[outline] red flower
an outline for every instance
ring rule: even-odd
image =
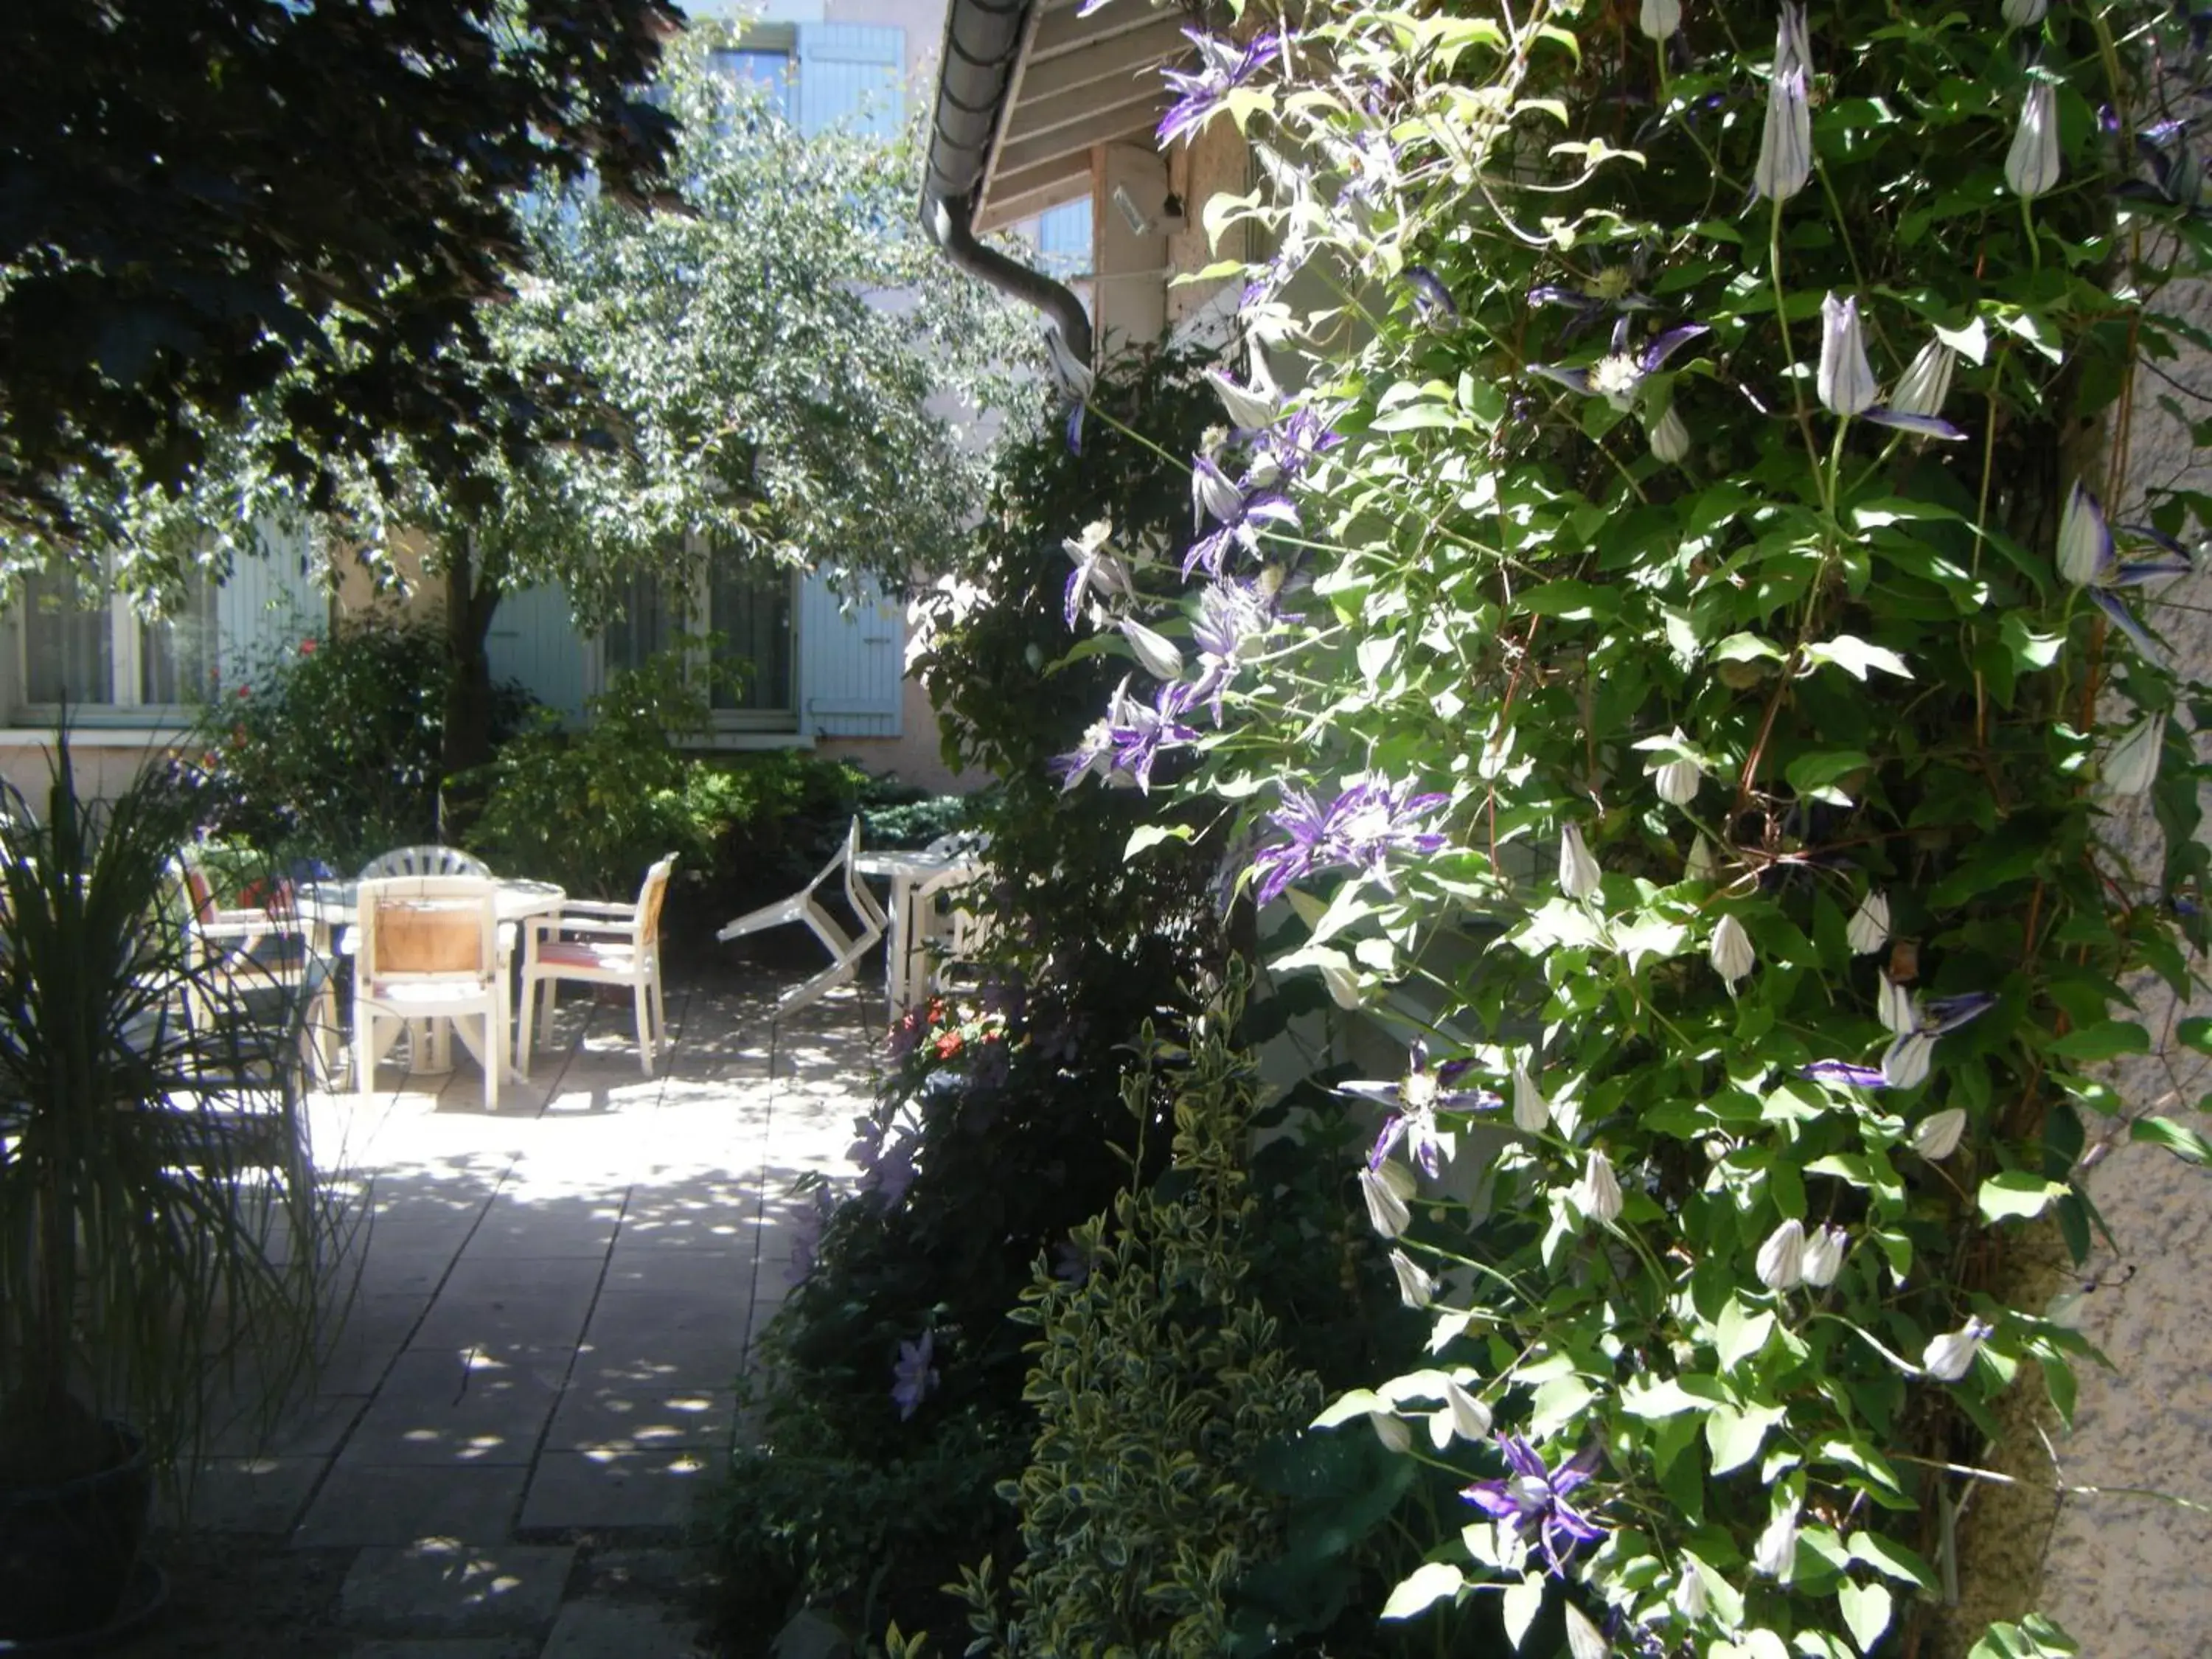
[[[317,648],[318,643],[316,640],[311,637],[301,641],[299,648],[301,656],[312,655]]]
[[[236,696],[242,700],[250,696],[250,688],[246,685],[240,685],[237,690]]]
[[[957,1056],[963,1044],[960,1033],[956,1030],[947,1030],[939,1035],[934,1042],[934,1051],[939,1059],[949,1059]]]

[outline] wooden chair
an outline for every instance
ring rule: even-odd
[[[486,1109],[495,1110],[508,1053],[508,956],[496,915],[495,885],[489,879],[459,876],[414,876],[363,881],[358,890],[354,996],[356,1086],[364,1097],[373,1092],[376,1061],[389,1047],[398,1022],[448,1019],[483,1067]],[[465,1021],[477,1020],[481,1041],[471,1036]]]
[[[659,951],[659,919],[677,857],[672,854],[651,866],[635,902],[567,900],[555,915],[532,926],[526,934],[521,977],[521,1007],[517,1052],[517,1068],[526,1079],[533,1036],[533,1016],[542,987],[544,1022],[550,1028],[560,981],[629,987],[635,1004],[641,1061],[645,1076],[652,1078],[658,1050],[665,1039]]]
[[[358,872],[356,880],[363,882],[408,877],[466,877],[490,880],[494,873],[483,860],[459,848],[437,844],[421,844],[392,849],[370,860]],[[445,1071],[451,1066],[447,1028],[437,1021],[422,1020],[415,1025],[410,1036],[418,1065],[433,1071]],[[337,948],[342,956],[353,957],[357,950],[357,928],[349,927],[341,933]]]
[[[778,1015],[805,1006],[854,976],[859,958],[884,934],[887,916],[857,873],[860,819],[853,817],[843,848],[805,888],[794,894],[736,919],[718,932],[717,939],[724,942],[771,927],[799,921],[807,926],[829,951],[833,959],[829,966],[779,998]],[[842,870],[845,900],[861,925],[859,936],[848,936],[820,902],[817,893]]]

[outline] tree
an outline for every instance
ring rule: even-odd
[[[0,529],[67,546],[118,526],[99,511],[115,489],[188,486],[241,403],[281,395],[284,440],[263,459],[308,501],[333,500],[336,465],[401,434],[424,464],[455,470],[528,444],[563,388],[527,363],[486,357],[487,304],[510,293],[525,191],[590,179],[609,201],[657,200],[673,137],[672,118],[639,96],[682,15],[661,0],[415,0],[381,5],[300,0],[26,0],[0,13],[0,60],[9,66],[9,97],[0,104]]]
[[[360,557],[395,574],[390,554],[403,529],[424,539],[426,569],[442,584],[456,673],[444,757],[449,778],[489,759],[487,633],[501,595],[544,582],[562,584],[583,624],[598,626],[635,574],[687,580],[709,556],[872,574],[896,588],[920,568],[944,567],[980,495],[983,454],[942,411],[1001,403],[1004,366],[1027,355],[1026,336],[1001,304],[947,270],[911,227],[912,147],[842,131],[804,136],[766,107],[760,88],[734,84],[712,70],[713,33],[702,31],[672,49],[659,92],[683,132],[673,169],[686,210],[641,216],[587,182],[531,203],[522,216],[533,273],[483,320],[487,352],[468,367],[488,385],[529,368],[579,388],[575,405],[598,409],[599,423],[573,424],[522,450],[486,450],[457,470],[440,448],[398,439],[347,476],[338,530]]]

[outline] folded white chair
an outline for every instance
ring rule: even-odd
[[[508,1050],[508,957],[497,915],[495,883],[483,878],[416,876],[363,881],[358,889],[354,998],[356,1085],[364,1098],[373,1092],[376,1062],[390,1046],[398,1024],[415,1020],[448,1019],[483,1067],[486,1109],[495,1110]],[[477,1020],[480,1040],[464,1022]]]
[[[989,939],[989,921],[961,902],[964,894],[988,876],[988,866],[967,862],[928,879],[914,889],[908,939],[909,960],[905,975],[909,997],[918,998],[924,988],[939,992],[952,988],[969,988]]]
[[[884,912],[858,875],[856,862],[859,852],[860,821],[857,816],[852,819],[843,847],[805,888],[791,896],[738,918],[717,933],[722,943],[769,928],[802,921],[830,951],[830,965],[779,998],[779,1015],[807,1006],[835,987],[854,978],[860,957],[883,936],[888,921]],[[861,924],[859,936],[848,936],[822,904],[817,894],[842,870],[846,901]]]
[[[629,987],[635,1001],[641,1061],[646,1077],[653,1077],[656,1054],[665,1036],[659,954],[659,919],[676,858],[672,854],[650,866],[635,902],[566,900],[558,912],[533,924],[525,939],[516,1066],[527,1078],[535,1011],[542,986],[544,1019],[550,1027],[560,980]]]

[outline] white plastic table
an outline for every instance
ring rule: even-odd
[[[978,878],[984,869],[984,860],[973,852],[935,856],[919,851],[882,850],[859,854],[854,866],[858,874],[887,880],[890,885],[886,950],[886,992],[891,1017],[896,1018],[927,984],[928,978],[924,908],[939,891]]]
[[[308,930],[311,947],[327,952],[333,930],[353,927],[357,918],[359,881],[333,879],[301,883],[293,895],[297,914]],[[565,890],[555,884],[527,879],[499,879],[495,882],[495,915],[502,927],[556,915],[568,900]],[[420,1032],[423,1041],[412,1045],[411,1054],[435,1055],[426,1063],[413,1064],[414,1070],[434,1073],[450,1069],[450,1044],[437,1030]],[[514,1068],[509,1056],[509,1076],[520,1077]],[[443,1028],[447,1021],[423,1022]],[[401,883],[410,878],[399,876],[390,879]]]

